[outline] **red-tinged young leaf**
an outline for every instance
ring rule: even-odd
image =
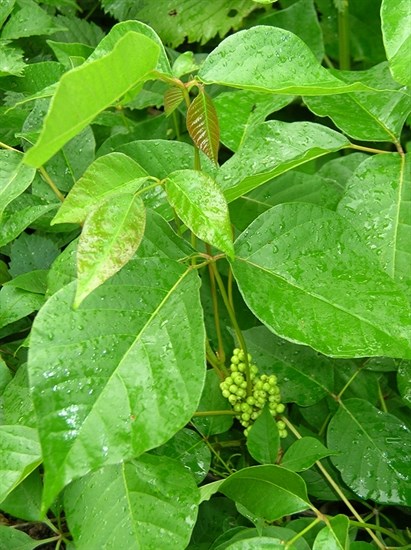
[[[138,248],[144,233],[146,216],[144,204],[140,197],[130,194],[119,194],[100,204],[87,218],[79,242],[77,253],[78,285],[74,306],[78,307],[87,295],[118,271],[130,260]]]
[[[246,507],[248,511],[257,516],[271,522],[289,514],[297,513],[310,508],[306,487],[302,478],[297,474],[275,465],[261,465],[242,469],[234,473],[223,482],[218,490],[225,495]]]
[[[182,221],[196,235],[207,243],[225,252],[229,257],[233,257],[234,252],[232,238],[232,234],[227,203],[221,190],[215,181],[205,173],[195,170],[179,170],[170,174],[166,181],[166,190],[169,201]]]
[[[164,108],[166,116],[170,116],[178,107],[184,99],[184,97],[182,89],[177,87],[174,87],[167,89],[164,95]]]
[[[212,160],[217,164],[218,160],[218,153],[220,137],[220,133],[217,112],[211,99],[204,90],[200,87],[198,96],[193,100],[188,109],[187,114],[187,129],[195,145],[207,155]]]

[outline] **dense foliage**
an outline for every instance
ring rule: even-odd
[[[307,550],[410,548],[411,456],[411,185],[409,152],[411,11],[408,0],[278,0],[170,0],[146,1],[5,0],[0,3],[0,467],[0,548],[138,549],[244,550],[248,549]]]

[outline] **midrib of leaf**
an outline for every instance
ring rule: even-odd
[[[66,455],[66,459],[60,467],[59,471],[63,470],[68,456],[76,447],[80,441],[80,437],[83,427],[87,422],[90,415],[101,398],[102,395],[104,395],[104,391],[114,377],[114,376],[118,376],[118,371],[122,363],[139,340],[141,336],[149,326],[158,313],[167,301],[184,279],[191,271],[191,268],[187,268],[181,275],[170,289],[156,308],[152,313],[127,350],[112,373],[108,378],[105,385],[102,387],[100,392],[89,411],[83,420],[77,436]],[[57,478],[56,474],[53,478]]]
[[[342,306],[338,304],[333,303],[324,297],[316,294],[307,290],[292,282],[283,276],[255,263],[249,261],[249,260],[236,256],[236,260],[242,261],[265,272],[270,274],[285,282],[289,285],[306,294],[333,307],[370,326],[374,329],[383,334],[392,338],[393,336],[388,332],[381,330],[380,327],[376,326],[370,321],[364,318],[360,315],[347,310]]]
[[[374,440],[368,433],[363,426],[363,425],[358,422],[356,418],[346,406],[345,406],[343,400],[338,403],[351,418],[352,420],[366,437],[373,447],[378,453],[381,459],[388,468],[398,477],[398,473],[396,469],[392,465],[390,460],[385,460],[383,453],[380,448],[380,447],[375,444]]]

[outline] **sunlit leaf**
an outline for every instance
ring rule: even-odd
[[[411,12],[408,0],[383,0],[381,7],[381,16],[383,40],[387,56],[394,78],[399,82],[405,85],[411,85],[410,59],[411,39],[410,29],[411,25]]]
[[[9,204],[17,197],[26,190],[34,178],[36,172],[33,168],[25,166],[22,161],[22,154],[16,151],[4,150],[0,150],[0,218],[7,205]]]

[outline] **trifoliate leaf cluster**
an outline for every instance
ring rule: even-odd
[[[269,375],[263,374],[258,377],[258,370],[257,366],[251,363],[252,357],[248,353],[248,360],[251,383],[251,392],[247,394],[246,366],[244,350],[237,348],[233,350],[230,368],[231,374],[219,385],[222,391],[222,395],[227,398],[236,413],[236,417],[245,428],[244,433],[247,437],[251,424],[258,418],[267,402],[273,418],[281,414],[285,411],[285,406],[281,402],[280,390],[277,384],[277,377],[274,375]],[[277,424],[281,438],[285,438],[287,434],[285,422],[278,420]]]

